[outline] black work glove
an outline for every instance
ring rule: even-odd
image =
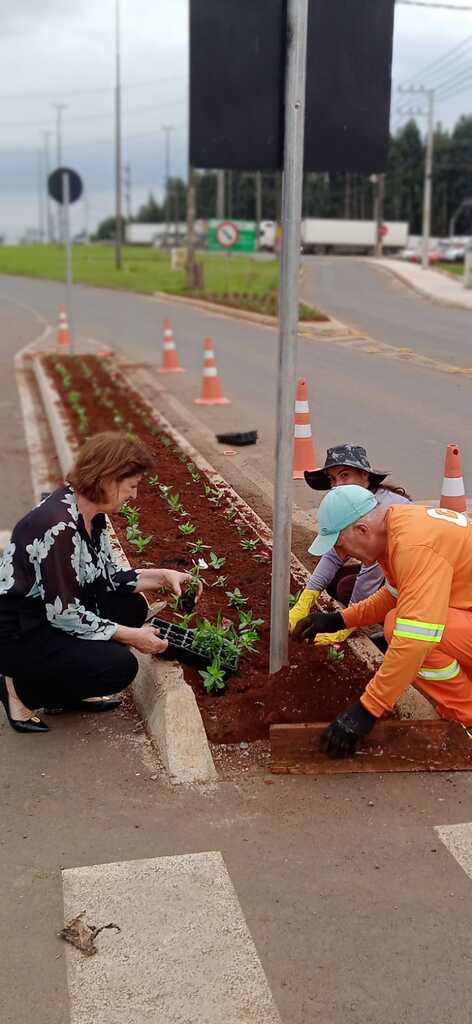
[[[332,758],[343,758],[351,756],[355,753],[361,739],[368,734],[378,719],[366,709],[362,703],[358,702],[343,712],[339,714],[322,736],[320,742],[320,750]]]
[[[345,628],[345,623],[342,614],[339,612],[326,613],[317,611],[301,620],[297,623],[293,631],[292,635],[295,640],[313,640],[317,633],[333,633]]]

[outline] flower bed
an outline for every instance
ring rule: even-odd
[[[217,744],[265,738],[272,723],[328,721],[342,708],[360,696],[370,672],[349,649],[341,662],[329,661],[328,649],[290,643],[290,666],[273,675],[268,675],[271,550],[239,516],[238,508],[232,504],[230,492],[215,486],[163,430],[150,408],[117,370],[110,370],[95,356],[65,357],[46,356],[43,364],[62,400],[71,440],[77,445],[90,434],[106,429],[125,429],[140,436],[154,456],[154,469],[141,483],[135,509],[113,517],[113,524],[130,563],[139,568],[150,564],[197,571],[205,582],[197,616],[232,626],[227,635],[238,640],[240,651],[239,669],[224,679],[224,688],[209,694],[204,687],[212,684],[195,666],[184,664],[185,678],[194,690],[209,739]],[[182,622],[171,602],[162,614],[168,621]],[[194,627],[199,621],[183,619],[184,625]],[[195,567],[202,558],[208,567]],[[293,582],[293,592],[300,586]]]

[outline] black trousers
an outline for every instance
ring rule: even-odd
[[[95,696],[104,696],[124,690],[131,684],[138,670],[138,661],[129,647],[117,641],[85,640],[72,637],[61,630],[45,624],[23,635],[20,641],[0,641],[0,673],[12,677],[18,696],[29,709],[65,706],[68,701]],[[145,622],[148,606],[142,594],[109,593],[101,603],[100,615],[122,625],[140,627]]]

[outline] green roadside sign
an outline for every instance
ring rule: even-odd
[[[255,252],[257,245],[256,223],[252,221],[230,220],[215,220],[208,221],[208,234],[207,239],[208,251],[229,252]]]

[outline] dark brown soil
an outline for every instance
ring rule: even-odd
[[[177,527],[185,519],[170,512],[157,487],[150,486],[147,478],[141,482],[137,504],[140,511],[140,528],[144,537],[152,534],[153,538],[141,556],[126,540],[126,522],[120,515],[113,517],[113,524],[130,562],[136,566],[156,565],[190,570],[189,540],[200,538],[227,561],[219,571],[209,569],[202,572],[207,584],[198,607],[200,614],[214,620],[219,610],[237,624],[239,615],[229,606],[225,592],[239,587],[255,617],[264,619],[257,654],[248,655],[241,662],[239,671],[228,679],[225,693],[221,696],[207,695],[197,669],[184,666],[185,677],[195,692],[209,739],[215,743],[231,743],[266,738],[271,724],[327,721],[360,696],[370,676],[360,661],[346,650],[343,663],[331,664],[327,659],[327,649],[290,643],[290,666],[273,676],[268,673],[271,555],[269,547],[260,542],[255,553],[242,550],[241,539],[256,536],[237,516],[230,524],[223,514],[231,505],[230,496],[223,496],[220,504],[211,503],[203,487],[212,483],[201,474],[201,481],[193,482],[185,457],[151,416],[149,408],[129,386],[122,375],[95,356],[57,358],[49,355],[45,360],[45,366],[62,398],[71,438],[80,444],[84,437],[105,429],[128,429],[139,435],[153,453],[158,480],[177,492],[197,531],[190,537],[182,536]],[[69,391],[78,391],[88,419],[84,433],[79,432],[79,418],[66,397]],[[58,370],[58,362],[69,372],[70,380],[65,386]],[[210,586],[221,573],[228,579],[223,588]],[[176,617],[168,608],[161,616],[171,619]],[[292,592],[300,588],[294,581]]]

